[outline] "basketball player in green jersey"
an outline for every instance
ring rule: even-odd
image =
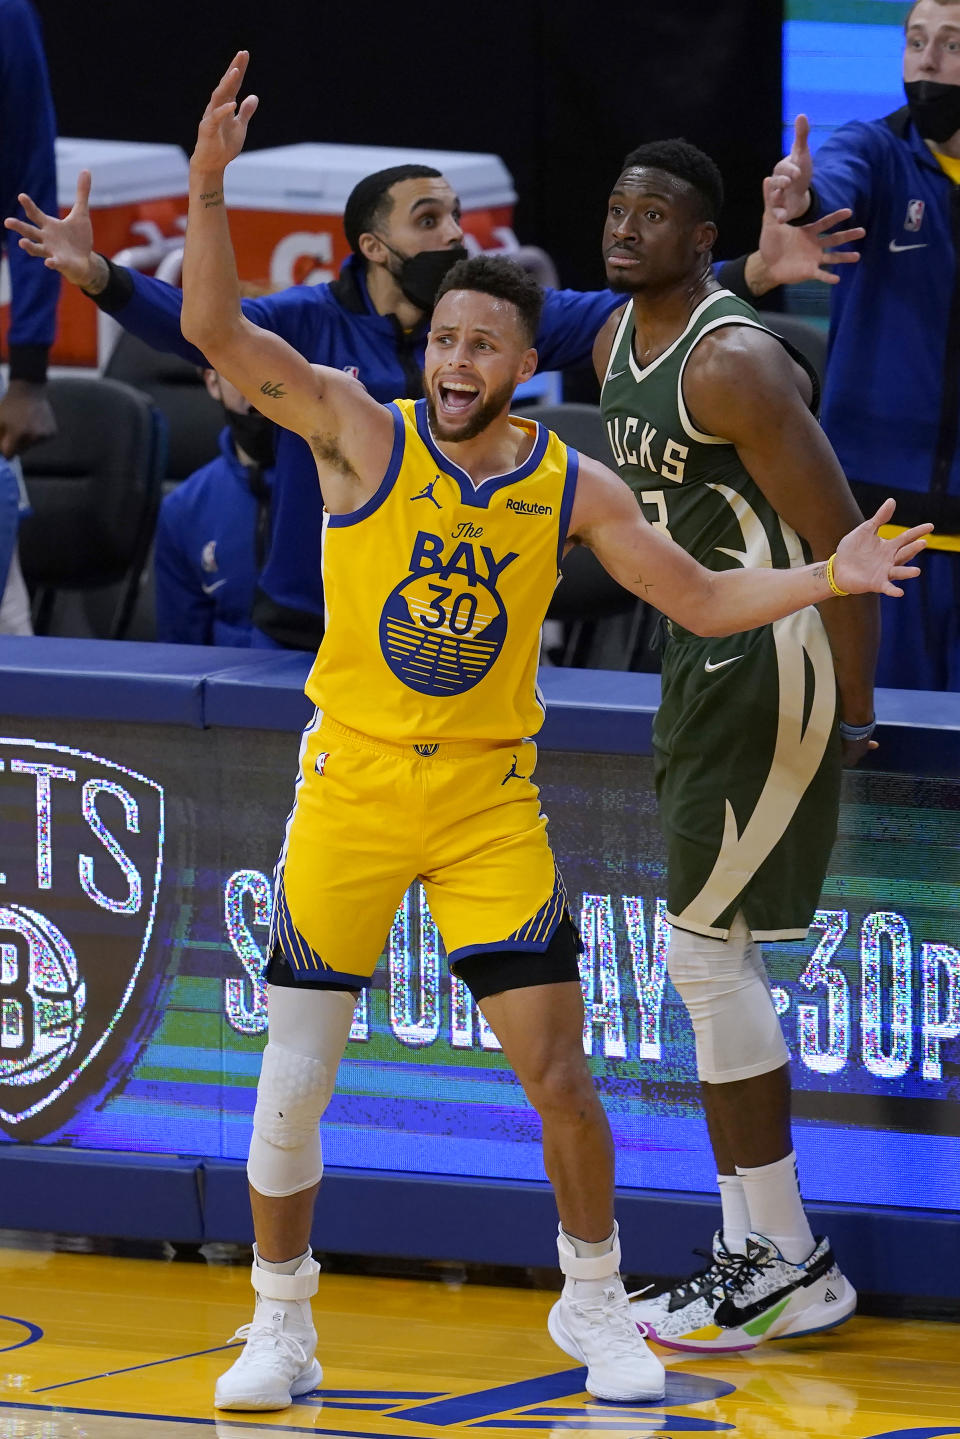
[[[834,599],[786,619],[717,641],[700,639],[671,621],[664,646],[661,703],[654,730],[658,796],[668,855],[669,972],[692,1018],[705,1113],[718,1170],[723,1217],[707,1268],[667,1294],[634,1304],[635,1313],[665,1344],[688,1349],[740,1350],[769,1338],[830,1328],[854,1312],[856,1293],[835,1264],[827,1239],[815,1240],[802,1208],[791,1135],[788,1056],[762,961],[760,941],[804,940],[815,912],[836,830],[842,763],[855,763],[869,747],[874,720],[872,685],[879,634],[877,600],[863,595],[846,605]],[[842,471],[815,418],[817,383],[803,360],[714,279],[711,262],[723,187],[716,165],[693,145],[677,140],[645,145],[629,155],[610,197],[603,244],[608,283],[631,298],[607,323],[594,348],[605,423],[617,465],[649,521],[710,569],[789,568],[831,555],[840,536],[862,519]]]

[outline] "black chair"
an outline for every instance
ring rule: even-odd
[[[616,582],[600,564],[589,548],[575,545],[561,562],[562,580],[555,593],[546,617],[565,624],[565,640],[559,663],[566,666],[589,663],[591,648],[596,648],[602,622],[622,615],[630,618],[615,647],[619,667],[627,669],[636,661],[640,668],[659,669],[659,661],[648,646],[660,615]],[[598,405],[571,403],[554,406],[544,405],[527,412],[555,432],[568,445],[616,470]]]
[[[37,633],[86,634],[120,639],[126,633],[156,521],[166,457],[164,421],[143,393],[119,382],[91,376],[65,376],[51,379],[48,391],[57,422],[57,435],[24,454],[23,467],[32,510],[20,528],[21,564],[34,601],[34,626]],[[105,590],[116,587],[106,614],[96,626],[55,615],[58,597],[67,593]]]
[[[225,423],[221,405],[207,392],[201,373],[196,366],[178,356],[155,351],[136,336],[125,333],[120,336],[104,371],[105,377],[130,385],[147,394],[166,420],[168,432],[168,455],[165,479],[180,482],[217,455],[219,435]]]
[[[826,368],[828,341],[828,330],[812,321],[796,315],[769,311],[760,311],[757,316],[770,330],[784,338],[810,362],[817,374],[822,387]]]

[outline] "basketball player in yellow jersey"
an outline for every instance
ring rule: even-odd
[[[248,1167],[257,1244],[252,1275],[258,1303],[243,1352],[217,1385],[218,1407],[247,1410],[280,1408],[321,1382],[309,1305],[319,1271],[308,1247],[313,1206],[322,1168],[318,1128],[349,1033],[356,992],[369,981],[398,903],[411,881],[422,880],[453,966],[475,997],[543,1123],[544,1164],[554,1187],[561,1224],[558,1247],[566,1285],[547,1322],[559,1347],[588,1367],[587,1390],[611,1400],[657,1399],[664,1394],[664,1368],[641,1339],[620,1280],[610,1132],[584,1057],[577,943],[531,777],[542,710],[535,687],[539,632],[567,542],[588,542],[617,577],[692,629],[712,633],[757,625],[843,589],[899,591],[891,581],[917,573],[904,565],[924,543],[916,530],[884,543],[867,524],[845,539],[831,568],[712,575],[646,523],[626,486],[603,466],[578,456],[534,421],[509,416],[513,388],[535,370],[540,288],[511,263],[481,257],[456,265],[439,296],[427,350],[424,402],[380,406],[347,374],[316,366],[243,317],[223,200],[223,168],[240,151],[256,98],[235,102],[248,57],[241,52],[211,97],[191,164],[190,214],[184,265],[183,333],[262,411],[307,438],[315,454],[328,518],[323,558],[328,630],[307,686],[318,712],[303,737],[296,797],[278,867],[268,971],[269,1035],[260,1076]]]

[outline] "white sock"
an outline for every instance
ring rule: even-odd
[[[296,1273],[302,1263],[310,1256],[311,1252],[309,1248],[304,1253],[290,1260],[279,1262],[266,1261],[257,1253],[257,1267],[271,1273],[291,1275]]]
[[[738,1174],[731,1175],[717,1174],[717,1181],[720,1194],[722,1210],[722,1240],[727,1250],[733,1254],[743,1255],[746,1251],[745,1240],[751,1227],[743,1183]]]
[[[807,1259],[815,1249],[815,1240],[805,1215],[799,1190],[795,1151],[784,1158],[768,1165],[752,1168],[737,1167],[737,1174],[742,1181],[751,1230],[774,1243],[788,1262],[798,1264]]]
[[[609,1276],[599,1279],[577,1279],[567,1276],[565,1280],[564,1289],[570,1298],[581,1300],[601,1297],[611,1286],[620,1282],[618,1273],[614,1269]],[[578,1258],[598,1258],[612,1253],[617,1232],[615,1228],[607,1239],[597,1242],[584,1241],[563,1231],[572,1246]]]

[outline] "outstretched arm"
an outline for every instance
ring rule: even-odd
[[[357,508],[379,485],[391,455],[394,422],[388,412],[368,395],[361,384],[340,372],[311,364],[281,338],[255,325],[242,313],[238,279],[224,202],[224,170],[242,148],[249,122],[258,105],[257,96],[248,96],[238,106],[237,97],[248,63],[248,52],[240,51],[217,86],[203,115],[190,168],[189,214],[184,257],[182,326],[185,337],[205,354],[210,364],[235,385],[258,410],[307,439],[316,457],[327,507],[340,513]]]
[[[207,366],[207,358],[184,339],[181,329],[181,290],[145,273],[115,264],[94,250],[94,236],[90,213],[91,173],[80,171],[74,205],[62,220],[54,207],[46,212],[31,194],[19,195],[27,219],[12,217],[3,221],[7,229],[20,237],[16,253],[33,257],[27,264],[56,273],[78,288],[128,331],[156,350],[172,353],[199,367]],[[244,312],[260,326],[280,334],[301,351],[317,355],[324,349],[317,342],[317,307],[303,304],[291,289],[276,295],[243,301]]]
[[[902,596],[898,582],[915,577],[920,570],[908,562],[923,548],[930,525],[918,526],[890,540],[881,540],[876,532],[893,514],[894,502],[887,499],[872,519],[863,523],[840,541],[831,570],[835,588],[831,587],[827,563],[822,562],[794,569],[735,569],[716,572],[704,568],[663,532],[656,530],[643,517],[629,488],[605,466],[581,456],[577,493],[571,518],[570,539],[588,545],[615,580],[687,629],[704,636],[723,636],[759,627],[841,592],[852,595],[873,592]]]

